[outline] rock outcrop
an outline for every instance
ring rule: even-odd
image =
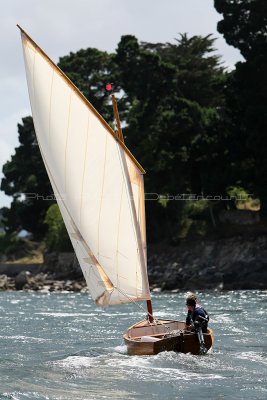
[[[229,290],[248,289],[267,289],[267,235],[262,235],[245,239],[242,236],[225,239],[183,242],[178,247],[150,248],[149,251],[150,255],[148,263],[149,279],[152,287],[159,287],[163,290],[186,289],[221,289]]]
[[[44,263],[40,264],[33,264],[5,263],[0,264],[0,286],[0,290],[23,290],[46,291],[86,291],[86,284],[77,260],[73,253],[50,253],[44,255]]]
[[[252,289],[267,290],[267,235],[263,234],[247,237],[237,236],[225,239],[187,241],[181,242],[179,246],[165,246],[161,245],[148,247],[148,268],[149,280],[152,290],[199,290],[208,289],[225,290]],[[76,291],[86,291],[86,285],[78,262],[73,253],[52,253],[44,255],[44,264],[21,264],[11,263],[0,264],[0,290],[28,290],[59,291],[63,290]]]

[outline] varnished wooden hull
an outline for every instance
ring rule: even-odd
[[[151,324],[147,321],[141,321],[129,328],[123,335],[125,343],[127,347],[127,353],[130,355],[154,355],[164,351],[172,351],[185,353],[198,354],[200,353],[200,348],[198,339],[196,334],[184,330],[185,326],[185,323],[181,321],[167,320],[162,320]],[[203,334],[204,338],[205,346],[208,350],[212,347],[214,340],[213,330],[209,329],[207,333]]]

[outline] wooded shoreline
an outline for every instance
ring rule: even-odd
[[[211,240],[206,239],[193,241],[185,241],[176,246],[158,245],[148,246],[148,272],[151,291],[180,290],[248,290],[252,289],[267,290],[267,235],[263,234],[247,237],[237,236],[230,238]],[[45,254],[43,263],[36,264],[8,263],[0,263],[0,290],[21,290],[48,291],[87,291],[85,282],[79,265],[73,253],[59,253],[55,252]]]

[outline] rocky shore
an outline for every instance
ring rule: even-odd
[[[238,236],[224,239],[188,241],[181,242],[179,246],[167,246],[161,245],[148,247],[148,272],[151,289],[156,291],[173,290],[203,290],[207,289],[220,290],[243,290],[252,289],[267,290],[267,235],[263,234],[248,237]],[[86,285],[80,268],[75,256],[71,253],[51,253],[45,255],[43,264],[30,264],[4,263],[0,264],[0,290],[22,290],[49,291],[86,291]]]
[[[250,289],[267,290],[267,235],[259,235],[246,237],[240,236],[224,239],[183,242],[177,247],[156,247],[151,251],[148,263],[149,280],[152,288],[159,288],[162,290],[173,290],[177,289],[186,290],[200,290],[204,289],[231,290],[248,290]]]
[[[73,253],[51,253],[44,256],[44,262],[40,264],[0,263],[0,290],[27,290],[48,292],[57,291],[75,291],[73,292],[87,291],[86,284],[83,275],[76,258]]]

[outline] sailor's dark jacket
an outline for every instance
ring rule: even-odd
[[[200,305],[198,304],[197,303],[193,311],[188,310],[188,313],[186,319],[186,325],[190,325],[196,321],[198,316],[202,317],[208,320],[209,320],[209,316],[205,309]],[[202,320],[202,330],[204,334],[207,330],[208,322],[206,322]],[[201,317],[200,320],[201,322]]]

